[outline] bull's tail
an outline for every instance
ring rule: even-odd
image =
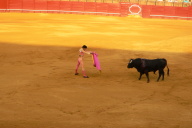
[[[167,72],[168,77],[169,75],[169,68],[167,62],[167,60],[165,58],[164,61],[166,62]]]
[[[167,70],[168,68],[167,73],[168,77],[169,75],[169,68],[167,64]]]

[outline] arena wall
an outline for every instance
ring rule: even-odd
[[[83,14],[96,15],[117,16],[122,16],[124,17],[130,15],[138,15],[143,17],[144,18],[166,18],[177,19],[192,20],[192,6],[183,7],[167,6],[147,5],[143,5],[124,2],[116,3],[110,3],[88,2],[71,1],[51,0],[1,0],[0,3],[0,12],[19,12],[28,13],[26,12],[35,13],[57,13],[78,14]]]

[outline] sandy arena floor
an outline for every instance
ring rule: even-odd
[[[118,17],[82,15],[56,14],[0,13],[0,116],[0,128],[192,128],[192,25],[191,21],[181,20],[151,19],[147,19],[127,17]],[[138,80],[139,74],[135,69],[127,69],[127,63],[130,58],[167,58],[170,71],[170,76],[165,75],[165,81],[156,82],[157,76],[150,72],[151,83],[146,83],[146,78],[144,75],[141,81]],[[92,66],[92,59],[90,55],[85,55],[85,67],[90,79],[85,79],[80,75],[75,77],[74,72],[78,55],[78,49],[85,44],[88,46],[88,50],[98,52],[102,70],[102,75]]]

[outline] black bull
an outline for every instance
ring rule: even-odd
[[[131,68],[135,67],[140,74],[139,80],[140,80],[142,75],[145,74],[146,74],[147,78],[147,82],[151,81],[149,80],[149,76],[148,72],[154,72],[154,75],[157,70],[159,71],[159,75],[157,80],[158,82],[160,78],[162,75],[162,80],[164,80],[164,69],[167,65],[168,72],[167,70],[167,75],[169,75],[169,69],[167,64],[167,60],[165,59],[152,59],[154,60],[144,59],[139,58],[135,59],[130,59],[129,63],[128,64],[127,68]]]

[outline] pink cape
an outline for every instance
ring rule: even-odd
[[[93,65],[99,70],[101,70],[100,63],[98,58],[98,54],[94,53],[92,54],[93,56]]]

